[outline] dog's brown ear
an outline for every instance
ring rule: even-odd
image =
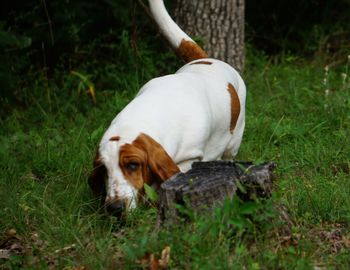
[[[95,196],[99,197],[103,197],[101,198],[104,199],[106,195],[105,179],[107,176],[107,172],[105,166],[101,163],[99,152],[97,151],[95,158],[93,162],[93,170],[90,175],[88,179],[88,183],[93,192]]]
[[[162,181],[164,181],[168,179],[172,176],[180,171],[179,167],[175,163],[160,144],[153,139],[149,136],[145,134],[140,134],[134,143],[145,151],[147,155],[147,163],[153,175],[154,175]]]

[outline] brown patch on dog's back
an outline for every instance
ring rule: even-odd
[[[182,40],[179,47],[175,50],[179,57],[180,57],[187,63],[197,59],[208,58],[208,56],[207,54],[199,45],[192,41],[187,41],[183,39]]]
[[[233,133],[234,128],[235,130],[236,125],[240,112],[240,103],[238,95],[236,90],[232,84],[230,82],[227,89],[230,95],[231,99],[231,117],[230,128],[230,132]]]
[[[120,140],[120,136],[114,136],[109,139],[111,141],[119,141]]]
[[[212,65],[213,63],[209,61],[196,61],[198,62],[190,63],[190,65],[196,65],[201,64],[208,65]]]

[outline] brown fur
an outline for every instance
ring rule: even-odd
[[[187,41],[183,39],[180,44],[180,45],[176,50],[177,55],[181,58],[187,63],[197,59],[208,58],[208,56],[205,51],[192,41]]]
[[[203,64],[206,65],[211,65],[214,63],[207,61],[199,61],[189,64],[192,65]]]
[[[118,136],[114,136],[109,139],[111,141],[119,141],[120,139],[120,137]]]
[[[236,125],[240,112],[240,103],[239,98],[237,94],[236,90],[232,84],[230,82],[227,89],[230,94],[231,98],[231,115],[230,132],[232,133]]]
[[[119,164],[126,178],[139,190],[143,188],[143,184],[146,183],[150,185],[157,181],[165,181],[173,175],[180,171],[178,167],[166,152],[161,145],[149,136],[145,134],[141,134],[130,144],[123,145],[120,150],[120,160]],[[138,164],[137,169],[133,170],[129,169],[130,164]]]

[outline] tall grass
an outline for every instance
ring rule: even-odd
[[[124,68],[113,63],[102,67],[97,65],[93,73],[88,65],[77,71],[95,83],[97,100],[96,106],[84,90],[78,91],[79,79],[66,72],[59,82],[39,75],[25,92],[29,106],[23,108],[15,107],[1,120],[0,143],[1,162],[0,181],[0,236],[5,249],[9,249],[9,230],[16,229],[16,237],[11,239],[20,246],[9,259],[0,259],[4,269],[31,269],[66,268],[84,266],[88,269],[124,269],[146,268],[148,253],[159,257],[162,250],[169,245],[171,249],[169,269],[312,269],[316,266],[328,269],[349,269],[350,184],[349,180],[350,95],[349,64],[326,70],[321,63],[309,63],[291,56],[274,65],[266,56],[250,53],[244,77],[248,87],[247,112],[247,124],[243,142],[237,159],[258,161],[273,160],[278,164],[275,194],[270,200],[252,203],[251,207],[235,200],[226,202],[224,208],[216,211],[212,217],[192,216],[191,221],[155,230],[156,209],[144,207],[136,210],[123,223],[103,214],[87,185],[87,180],[96,146],[103,132],[113,118],[133,96],[143,83],[153,76],[175,71],[178,61],[168,67],[145,47],[141,58],[136,58],[122,42],[120,57],[127,53],[136,63]],[[290,224],[280,218],[275,206],[284,204],[289,214]],[[115,83],[115,87],[98,88],[101,75]]]

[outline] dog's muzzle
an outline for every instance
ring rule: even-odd
[[[105,208],[108,213],[115,217],[120,218],[125,210],[125,203],[120,201],[113,201],[115,202],[110,202],[106,203]]]

